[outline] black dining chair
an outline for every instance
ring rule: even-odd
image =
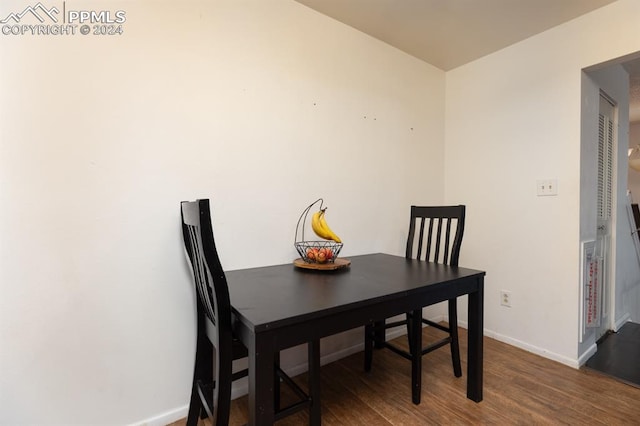
[[[247,369],[233,373],[233,361],[247,356],[248,350],[235,336],[235,318],[231,307],[229,291],[225,275],[217,253],[211,221],[210,204],[208,199],[201,199],[194,202],[181,202],[182,229],[185,247],[193,274],[197,298],[197,336],[195,364],[187,422],[188,426],[196,425],[199,418],[209,417],[214,425],[228,425],[230,415],[232,382],[248,375]],[[312,405],[313,397],[305,392],[276,364],[275,369],[276,373],[274,395],[274,407],[277,420]],[[319,380],[319,341],[309,342],[309,388],[313,390],[312,383]],[[299,399],[285,408],[280,408],[280,380],[289,386]]]
[[[414,259],[454,266],[458,266],[461,245],[464,232],[465,218],[465,205],[455,206],[411,206],[410,223],[405,256],[410,259]],[[454,375],[458,377],[462,376],[459,348],[457,320],[457,299],[448,299],[448,310],[449,322],[446,326],[424,318],[420,318],[420,325],[425,324],[446,332],[446,337],[430,343],[425,347],[417,348],[418,344],[414,342],[411,326],[419,320],[412,321],[413,312],[406,313],[405,319],[388,323],[383,319],[365,326],[365,371],[371,371],[373,355],[373,348],[387,348],[409,360],[416,356],[422,356],[446,345],[450,345]],[[400,326],[406,326],[409,343],[409,352],[402,349],[385,340],[385,330]],[[420,403],[420,391],[415,389],[412,395],[413,403]],[[412,371],[414,377],[418,372]]]

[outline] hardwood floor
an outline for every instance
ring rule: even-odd
[[[628,385],[585,369],[577,370],[486,337],[484,341],[484,400],[477,404],[466,398],[466,329],[460,329],[461,354],[463,365],[463,376],[458,379],[454,377],[448,348],[443,348],[423,357],[423,379],[422,402],[419,406],[411,403],[410,386],[410,363],[387,350],[375,350],[372,372],[363,372],[363,353],[358,353],[322,367],[321,378],[321,390],[323,425],[331,426],[426,425],[434,424],[461,425],[491,424],[498,425],[511,424],[640,425],[640,389]],[[241,425],[247,422],[247,401],[244,397],[233,401],[231,425]],[[276,423],[280,425],[305,425],[309,423],[305,411]],[[433,339],[437,330],[425,328],[424,339]],[[306,373],[295,379],[306,387]],[[183,420],[172,424],[178,426],[186,424]],[[407,342],[403,335],[397,341]]]

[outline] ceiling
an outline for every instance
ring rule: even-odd
[[[295,0],[302,4],[372,36],[445,71],[452,69],[580,16],[616,0]]]
[[[447,71],[489,54],[611,3],[617,0],[295,0],[298,2],[382,41],[443,70]],[[631,76],[632,87],[631,94],[630,121],[640,121],[640,59],[625,65]]]

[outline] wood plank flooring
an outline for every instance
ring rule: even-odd
[[[463,365],[463,376],[457,380],[453,374],[448,346],[423,357],[423,379],[422,402],[419,406],[411,403],[409,362],[387,350],[375,350],[372,372],[363,372],[363,353],[358,353],[321,367],[321,392],[323,425],[331,426],[426,425],[437,424],[454,425],[503,424],[546,425],[568,424],[583,425],[640,425],[640,389],[636,388],[586,369],[577,370],[489,338],[484,338],[484,400],[478,404],[466,399],[466,329],[460,329],[461,356]],[[231,425],[241,425],[247,422],[247,398],[243,397],[233,401]],[[283,426],[308,424],[307,412],[302,412],[276,423]],[[434,338],[439,331],[432,328],[424,328],[424,342]],[[295,379],[306,388],[306,373]],[[186,423],[183,419],[171,426],[181,426]],[[404,336],[396,341],[407,342]]]

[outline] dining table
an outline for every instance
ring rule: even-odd
[[[293,263],[230,271],[226,273],[233,313],[236,318],[236,333],[248,349],[248,400],[250,425],[271,425],[275,422],[274,391],[277,387],[274,370],[280,351],[305,343],[318,342],[322,338],[461,296],[468,295],[467,398],[477,402],[482,400],[483,378],[483,321],[484,271],[417,260],[384,253],[349,256],[350,266],[331,270],[316,270],[296,267]],[[319,426],[321,419],[318,364],[308,367],[316,378],[310,381],[313,403],[310,412],[310,424]],[[416,382],[411,385],[420,387],[420,373]],[[313,344],[315,349],[319,358],[319,344]]]

